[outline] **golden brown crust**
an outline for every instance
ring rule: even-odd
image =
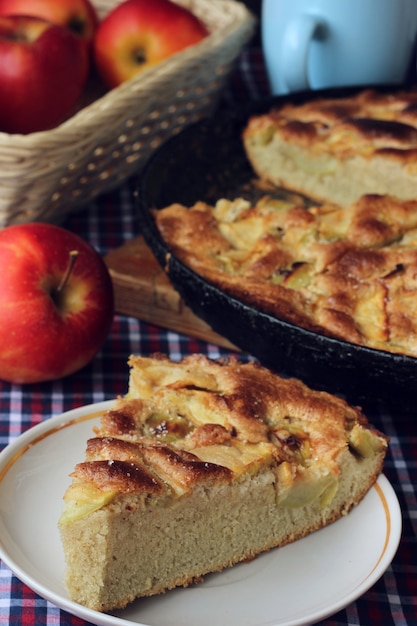
[[[304,144],[317,153],[323,151],[342,157],[360,152],[365,153],[368,157],[381,151],[388,156],[405,160],[415,159],[417,148],[417,92],[381,93],[371,90],[364,90],[355,95],[342,98],[318,98],[302,104],[286,104],[263,115],[255,116],[251,118],[244,132],[244,138],[253,133],[273,127],[274,132],[280,132],[286,140]]]
[[[283,460],[304,464],[310,459],[319,459],[337,473],[336,459],[346,446],[350,432],[357,422],[366,428],[366,421],[359,409],[351,407],[342,400],[324,392],[313,392],[297,379],[282,379],[254,362],[242,363],[233,358],[214,362],[201,355],[191,355],[175,365],[166,357],[155,355],[148,358],[130,357],[133,375],[130,394],[134,399],[120,399],[115,408],[105,413],[96,437],[87,442],[86,462],[77,465],[72,475],[78,480],[91,483],[98,489],[117,490],[121,493],[139,492],[162,493],[164,484],[187,490],[200,483],[232,480],[234,475],[230,467],[221,463],[230,451],[233,463],[233,450],[244,458],[246,451],[256,451],[258,461],[268,466],[273,458],[279,465]],[[219,456],[218,463],[199,459],[199,449],[220,448],[225,456]],[[151,398],[140,399],[134,382],[138,377],[152,388]],[[115,416],[121,415],[123,425],[127,413],[133,416],[128,428],[115,433],[114,423],[119,423]],[[209,388],[197,386],[201,381],[198,373],[202,368],[212,383]],[[149,363],[156,369],[147,381],[146,369]],[[165,376],[170,377],[174,366],[176,381],[166,381]]]
[[[128,461],[120,460],[117,454],[111,453],[106,460],[96,460],[78,464],[71,475],[75,480],[85,483],[91,483],[98,489],[104,491],[116,491],[123,494],[135,492],[142,492],[148,494],[160,494],[164,489],[163,484],[159,481],[143,467],[132,461]]]
[[[397,198],[375,195],[364,196],[348,208],[327,205],[305,208],[266,197],[253,206],[239,198],[233,202],[221,200],[213,207],[199,203],[190,209],[176,204],[154,213],[159,231],[173,253],[196,272],[231,295],[258,309],[310,330],[377,349],[417,356],[417,323],[415,313],[417,309],[417,200],[400,202]],[[204,231],[195,230],[196,223],[204,223]],[[211,248],[206,241],[217,243]]]

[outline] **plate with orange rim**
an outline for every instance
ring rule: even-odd
[[[0,557],[19,579],[41,596],[67,612],[98,626],[179,626],[213,626],[294,626],[316,622],[337,612],[365,593],[384,573],[395,555],[401,537],[401,512],[395,492],[386,477],[382,475],[360,504],[348,515],[333,524],[294,543],[259,556],[254,560],[206,577],[204,581],[186,589],[180,588],[156,597],[137,600],[124,609],[110,614],[99,613],[75,603],[69,598],[63,581],[65,565],[57,524],[62,507],[62,497],[70,481],[69,475],[76,464],[84,459],[86,442],[99,420],[101,413],[111,407],[112,400],[72,410],[50,419],[26,431],[0,453]]]

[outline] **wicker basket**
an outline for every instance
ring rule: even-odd
[[[139,169],[163,141],[189,124],[210,114],[216,105],[221,91],[243,46],[252,37],[255,21],[244,5],[233,0],[175,0],[193,11],[209,27],[210,35],[198,44],[182,51],[132,80],[94,99],[85,105],[69,119],[54,129],[27,135],[0,134],[0,228],[15,223],[31,221],[60,222],[71,212],[79,209],[98,195],[115,187]],[[121,1],[97,0],[95,4],[100,18]]]

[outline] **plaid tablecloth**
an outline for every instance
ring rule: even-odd
[[[0,382],[0,450],[31,427],[66,410],[112,398],[126,391],[127,377],[127,359],[130,353],[148,354],[160,350],[175,359],[196,350],[214,358],[227,353],[218,347],[167,331],[135,319],[117,315],[105,345],[89,366],[64,380],[24,387]],[[417,409],[402,413],[394,397],[390,407],[375,405],[368,414],[372,422],[392,438],[385,467],[385,473],[397,494],[402,509],[403,531],[399,549],[391,565],[379,581],[366,593],[355,602],[322,623],[328,626],[362,625],[367,626],[377,624],[403,626],[417,623],[417,503],[416,499],[417,471]],[[119,189],[100,198],[78,214],[74,215],[65,222],[64,226],[85,238],[104,254],[138,234],[132,192],[134,181],[130,181]],[[36,625],[86,626],[86,622],[63,611],[40,597],[18,580],[4,564],[0,562],[0,625]],[[238,69],[224,98],[226,106],[235,106],[246,99],[258,99],[268,95],[260,50],[250,49],[243,52]]]

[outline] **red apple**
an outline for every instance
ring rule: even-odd
[[[35,16],[59,25],[68,27],[76,34],[90,41],[92,40],[98,23],[98,17],[95,9],[89,0],[0,0],[0,15],[4,16],[11,15],[18,15]]]
[[[51,24],[38,18],[20,16],[0,17],[0,131],[11,133],[28,133],[53,128],[64,120],[72,111],[84,90],[89,70],[89,55],[84,41],[64,27]]]
[[[208,33],[204,24],[188,10],[169,0],[126,0],[111,10],[99,24],[93,44],[95,62],[99,73],[106,85],[112,88],[133,77],[137,74],[179,51],[202,40]]]
[[[103,260],[95,249],[75,234],[61,227],[42,223],[28,223],[4,228],[0,233],[0,378],[13,383],[30,383],[57,379],[73,373],[88,363],[98,351],[107,336],[112,322],[114,310],[112,285],[109,273]]]

